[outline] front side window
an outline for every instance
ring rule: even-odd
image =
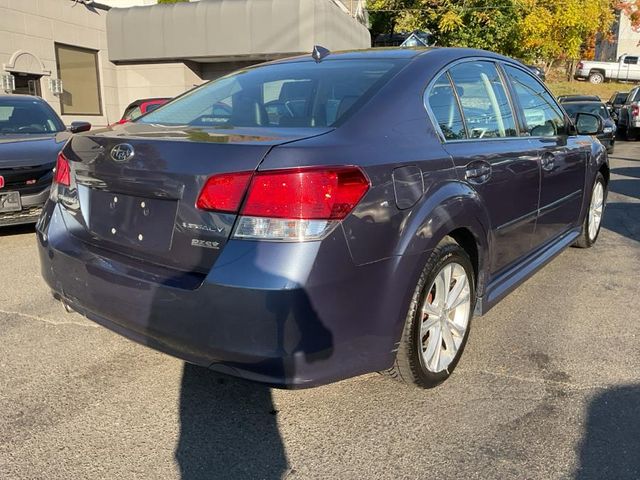
[[[466,132],[462,118],[448,74],[444,73],[438,79],[429,90],[428,97],[429,106],[446,140],[457,140],[466,138]]]
[[[511,137],[517,135],[514,117],[506,91],[501,78],[494,64],[490,62],[478,61],[456,65],[450,69],[450,74],[460,101],[468,132],[470,138],[488,138]]]
[[[213,128],[254,127],[283,128],[290,127],[325,127],[334,125],[349,112],[354,111],[367,101],[383,84],[401,68],[404,62],[392,60],[326,60],[320,63],[304,62],[274,64],[242,70],[199,87],[141,118],[138,122],[168,125],[182,125]]]
[[[98,75],[98,66],[97,51],[57,44],[55,46],[58,76],[62,81],[64,91],[61,97],[61,111],[63,115],[101,115],[100,87]]]
[[[551,96],[540,83],[527,73],[518,69],[505,64],[505,70],[513,85],[515,92],[523,111],[528,135],[534,136],[551,137],[566,134],[565,119],[560,109]]]
[[[135,106],[135,107],[127,109],[127,110],[123,116],[123,120],[127,120],[130,121],[134,120],[142,115],[141,109],[140,106]]]

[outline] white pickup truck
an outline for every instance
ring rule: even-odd
[[[601,83],[606,80],[640,81],[640,71],[639,56],[626,54],[619,57],[618,62],[606,62],[582,60],[578,63],[574,77],[577,79],[588,79],[591,83],[596,84]]]

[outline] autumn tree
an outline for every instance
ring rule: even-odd
[[[567,59],[572,60],[580,58],[583,46],[591,40],[599,33],[605,33],[609,31],[614,19],[614,6],[612,0],[565,0],[561,3],[536,0],[528,0],[525,6],[526,12],[520,23],[525,57],[540,58],[549,63],[556,59]]]
[[[380,34],[388,34],[392,35],[397,31],[396,28],[400,19],[411,15],[415,12],[414,8],[417,0],[369,0],[367,3],[367,9],[369,14],[370,28],[371,34],[373,39]]]
[[[519,50],[518,46],[519,40],[518,21],[520,14],[520,0],[468,0],[464,1],[448,0],[417,0],[413,6],[414,10],[401,17],[398,21],[398,25],[408,30],[419,29],[429,30],[433,35],[436,42],[441,45],[487,49],[508,55],[516,55]]]
[[[561,2],[550,0],[370,0],[367,4],[376,34],[419,29],[431,31],[438,45],[469,47],[486,49],[531,61],[538,60],[544,61],[547,66],[557,59],[573,60],[579,58],[586,49],[593,48],[598,34],[607,35],[614,20],[614,8],[624,8],[640,23],[640,0],[565,0]]]

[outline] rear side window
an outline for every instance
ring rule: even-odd
[[[505,70],[513,85],[515,92],[523,111],[528,135],[534,136],[551,137],[565,134],[566,130],[564,117],[560,109],[551,96],[538,81],[527,73],[516,68],[505,65]]]
[[[638,57],[636,56],[628,56],[622,61],[626,64],[634,64],[632,65],[638,64]]]
[[[461,104],[464,118],[470,138],[488,138],[511,137],[517,135],[514,117],[505,88],[494,64],[489,62],[478,61],[460,64],[451,68],[450,74]]]
[[[141,106],[135,106],[135,107],[128,109],[125,113],[123,117],[124,120],[134,120],[143,114],[142,113],[140,107]]]
[[[273,64],[242,70],[204,85],[161,107],[140,119],[142,123],[228,128],[237,127],[261,127],[276,128],[299,127],[325,127],[334,125],[349,112],[355,111],[380,89],[406,62],[391,60],[333,60],[329,59],[319,63],[303,62]]]
[[[439,77],[430,90],[428,96],[428,100],[429,106],[446,140],[457,140],[466,138],[466,134],[462,118],[448,74],[444,73]]]

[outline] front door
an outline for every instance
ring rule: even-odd
[[[15,88],[14,93],[19,94],[38,96],[41,97],[41,89],[40,82],[41,76],[37,75],[28,74],[22,73],[13,73],[15,80]]]
[[[498,273],[529,252],[535,227],[539,189],[539,168],[536,156],[527,139],[519,136],[511,103],[504,84],[495,64],[489,61],[470,61],[453,66],[448,72],[455,88],[464,119],[463,139],[454,138],[443,145],[454,161],[458,177],[469,184],[478,194],[490,217],[492,238],[490,260],[492,273]],[[460,131],[460,129],[447,125],[451,110],[440,97],[434,96],[432,100],[432,111],[445,122],[438,120],[443,131]],[[438,84],[445,86],[449,80],[444,76],[434,86],[431,92],[437,92]],[[433,107],[435,102],[438,106],[439,115]]]
[[[586,169],[586,148],[577,137],[568,135],[568,121],[555,101],[538,80],[528,73],[518,68],[506,65],[505,69],[521,108],[521,112],[532,149],[536,153],[541,172],[540,195],[538,214],[534,236],[534,246],[539,246],[553,239],[577,225],[582,204]]]

